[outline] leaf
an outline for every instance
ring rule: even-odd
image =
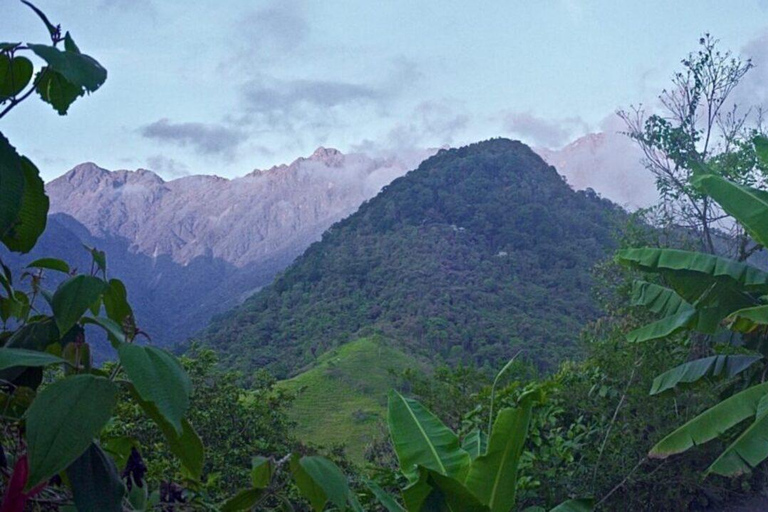
[[[263,495],[264,491],[260,489],[246,489],[239,492],[234,496],[226,501],[221,505],[219,510],[222,512],[234,512],[247,510],[251,510],[258,502]]]
[[[646,272],[661,273],[666,276],[672,276],[677,273],[690,276],[695,283],[702,287],[707,288],[711,282],[711,278],[719,278],[726,279],[748,291],[760,292],[768,289],[768,274],[752,266],[725,258],[703,253],[673,249],[645,248],[619,250],[616,257],[617,262]],[[689,299],[689,293],[674,286],[676,292],[684,298]]]
[[[729,329],[739,332],[746,333],[752,332],[762,326],[768,325],[768,305],[762,305],[753,307],[740,309],[730,314],[726,319]]]
[[[167,421],[154,404],[146,401],[141,398],[133,384],[128,384],[128,388],[132,396],[144,411],[147,416],[159,427],[165,438],[172,453],[178,457],[181,463],[192,479],[199,480],[202,474],[204,463],[204,445],[192,426],[186,418],[182,420],[182,431],[179,435],[174,427]]]
[[[487,435],[478,428],[475,428],[462,440],[462,448],[469,453],[473,461],[480,456],[485,454],[487,449],[488,439]]]
[[[749,368],[754,363],[764,358],[758,355],[716,355],[687,362],[665,372],[654,379],[650,394],[655,395],[674,388],[680,384],[688,384],[696,382],[705,377],[722,378],[730,378]]]
[[[722,401],[689,421],[664,438],[652,448],[649,456],[653,458],[663,458],[686,451],[692,447],[709,441],[717,437],[732,427],[748,418],[755,416],[759,402],[768,392],[768,383],[762,383],[740,392]]]
[[[264,489],[268,487],[271,481],[273,469],[270,459],[262,456],[257,456],[252,458],[251,481],[254,488],[259,489]]]
[[[38,259],[27,265],[27,268],[38,268],[52,270],[64,273],[69,274],[71,270],[68,264],[64,261],[59,259],[53,258],[42,258]]]
[[[46,227],[49,204],[49,200],[45,192],[43,182],[39,175],[39,171],[30,160],[25,157],[21,157],[20,162],[25,181],[23,194],[16,221],[11,229],[3,235],[2,241],[10,250],[22,253],[27,253],[33,248]]]
[[[98,445],[91,443],[87,450],[67,468],[66,472],[78,512],[122,512],[122,500],[126,492],[126,488],[121,479],[114,462]]]
[[[455,511],[468,512],[489,512],[489,507],[481,503],[460,481],[421,467],[419,468],[420,478],[403,492],[407,510],[412,511],[435,512],[451,512]]]
[[[21,0],[22,2],[33,10],[44,23],[48,31],[50,36],[54,36],[58,33],[58,29],[49,21],[47,17],[40,9],[35,6],[30,2],[26,0]]]
[[[46,387],[37,397],[27,411],[26,427],[30,468],[30,477],[26,488],[31,488],[65,469],[88,448],[92,440],[101,430],[110,418],[117,401],[117,390],[115,385],[108,379],[87,374],[81,374],[62,379]]]
[[[123,328],[127,322],[132,325],[133,312],[127,298],[127,291],[123,282],[118,279],[110,279],[108,288],[103,295],[104,306],[108,317]],[[135,326],[131,327],[135,330]]]
[[[595,503],[593,499],[583,499],[574,499],[568,500],[551,509],[550,512],[592,512]]]
[[[48,67],[45,67],[37,74],[35,90],[43,101],[49,104],[61,115],[65,115],[71,105],[79,97],[84,95],[83,89],[69,82],[64,76]]]
[[[400,463],[401,470],[410,481],[414,481],[419,477],[416,466],[422,466],[463,481],[471,460],[469,454],[460,447],[458,437],[434,415],[415,400],[408,399],[393,390],[388,397],[388,424],[394,447]]]
[[[0,54],[0,104],[15,96],[25,88],[29,83],[33,74],[33,65],[30,60],[22,56],[16,56],[12,58],[8,55]]]
[[[346,510],[347,502],[350,491],[346,477],[334,463],[324,457],[310,456],[300,458],[295,454],[290,460],[290,468],[297,486],[304,497],[309,500],[312,507],[316,512],[322,511],[328,500],[342,510]]]
[[[65,333],[77,323],[82,316],[99,297],[105,291],[106,285],[102,280],[92,276],[80,275],[68,279],[59,285],[52,299],[52,306],[53,314],[60,332]]]
[[[636,343],[649,341],[664,338],[690,328],[695,325],[697,314],[696,310],[685,310],[681,312],[661,319],[643,326],[627,333],[626,337],[629,342]]]
[[[0,132],[0,198],[3,198],[0,202],[0,237],[2,237],[12,228],[16,221],[21,207],[25,183],[24,173],[21,166],[21,159],[15,150]]]
[[[631,305],[636,306],[642,306],[655,313],[665,316],[677,314],[694,308],[672,289],[642,280],[637,280],[633,282],[631,296]]]
[[[156,348],[123,343],[118,348],[120,362],[133,383],[137,392],[143,400],[154,404],[158,411],[175,429],[178,435],[182,435],[182,420],[188,408],[192,387],[190,379],[176,358],[166,351]]]
[[[90,324],[98,326],[105,330],[113,347],[117,348],[126,341],[125,335],[121,327],[109,318],[101,317],[89,317],[82,317],[81,321],[85,324]]]
[[[42,367],[54,364],[66,363],[65,360],[48,353],[32,350],[12,348],[0,348],[0,370],[4,370],[13,367]]]
[[[768,138],[761,135],[757,135],[753,140],[753,142],[758,160],[765,166],[768,166]]]
[[[517,408],[510,408],[500,411],[494,424],[486,454],[479,457],[473,462],[465,482],[468,489],[494,512],[508,511],[515,505],[518,463],[527,437],[533,403],[533,398],[529,398],[521,402]]]
[[[765,192],[737,184],[715,174],[702,174],[693,178],[692,183],[695,187],[708,195],[718,203],[724,211],[734,217],[745,229],[754,240],[761,245],[768,247],[768,199]]]
[[[71,52],[79,54],[81,53],[79,49],[75,43],[68,30],[65,35],[64,42],[66,52]]]
[[[364,483],[371,491],[382,506],[389,512],[405,512],[405,509],[398,503],[396,499],[383,490],[378,484],[373,481],[366,478],[362,478]]]
[[[28,44],[29,48],[48,64],[48,68],[59,74],[67,81],[77,87],[82,88],[89,92],[94,92],[106,81],[107,71],[94,59],[87,55],[70,51],[62,51],[53,46],[38,44]]]
[[[768,457],[768,416],[765,412],[768,408],[768,401],[764,395],[758,404],[755,421],[732,443],[722,453],[707,470],[705,474],[715,473],[726,476],[736,476],[750,472],[751,468],[755,467]]]

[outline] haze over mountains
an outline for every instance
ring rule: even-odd
[[[341,152],[321,147],[308,157],[230,180],[211,175],[188,176],[167,181],[148,169],[108,171],[92,163],[81,164],[45,186],[51,199],[50,226],[35,251],[20,261],[51,254],[64,254],[75,264],[88,265],[88,255],[72,239],[107,251],[111,274],[124,279],[134,300],[139,323],[163,346],[182,341],[206,325],[211,316],[231,308],[268,283],[335,222],[345,218],[394,179],[412,169],[436,150],[387,158]],[[642,206],[647,198],[629,176],[646,175],[637,163],[637,153],[623,152],[627,160],[618,166],[615,158],[607,158],[609,146],[617,144],[613,135],[588,135],[558,151],[537,150],[549,163],[554,164],[576,189],[592,187],[621,205]]]

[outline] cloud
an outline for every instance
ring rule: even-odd
[[[542,118],[528,112],[506,112],[501,115],[503,129],[514,134],[522,139],[527,144],[553,148],[560,147],[566,143],[576,134],[580,134],[588,131],[588,126],[581,118],[573,117],[555,120]]]
[[[232,157],[237,147],[248,138],[241,130],[217,124],[208,124],[192,122],[180,123],[172,123],[167,117],[140,128],[141,135],[146,138],[183,147],[190,147],[199,154],[206,155],[218,155]]]
[[[739,85],[733,92],[733,100],[739,105],[740,109],[744,109],[756,106],[768,107],[768,31],[764,31],[762,34],[745,44],[740,53],[745,58],[751,59],[754,66],[745,76]]]
[[[248,14],[238,22],[239,33],[245,36],[245,42],[250,52],[251,58],[258,58],[269,59],[293,52],[304,43],[309,32],[309,24],[306,18],[304,2],[299,0],[277,0],[271,2],[266,6]]]
[[[159,154],[157,155],[149,156],[147,159],[147,165],[149,169],[171,179],[187,176],[191,174],[187,165],[174,159]]]

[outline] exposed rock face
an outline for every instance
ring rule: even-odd
[[[33,253],[20,259],[10,255],[3,258],[19,265],[41,255],[62,255],[80,268],[88,268],[87,254],[82,249],[81,242],[107,251],[110,274],[125,280],[140,325],[160,344],[169,345],[183,340],[206,325],[211,316],[229,309],[270,281],[332,224],[350,214],[392,180],[420,162],[372,158],[359,154],[345,155],[334,149],[320,148],[310,156],[266,170],[257,170],[233,180],[207,175],[184,177],[167,182],[148,169],[108,171],[92,163],[81,164],[45,186],[51,199],[49,228]]]
[[[577,190],[591,188],[618,204],[631,208],[646,207],[656,202],[657,194],[653,178],[650,172],[643,168],[641,161],[643,155],[639,148],[625,135],[618,133],[601,132],[588,134],[558,150],[536,149],[537,153],[546,161],[566,177],[570,185]]]

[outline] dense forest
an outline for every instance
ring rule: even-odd
[[[580,329],[599,315],[592,294],[591,268],[617,247],[614,235],[626,216],[618,207],[590,192],[574,192],[554,169],[522,143],[498,138],[458,149],[443,150],[385,188],[378,196],[362,205],[356,213],[333,226],[270,286],[247,301],[244,305],[215,319],[201,340],[224,355],[222,361],[241,370],[266,367],[280,377],[295,372],[326,351],[366,333],[378,333],[390,338],[411,354],[432,360],[492,367],[501,365],[521,349],[540,367],[551,369],[565,358],[575,356]]]

